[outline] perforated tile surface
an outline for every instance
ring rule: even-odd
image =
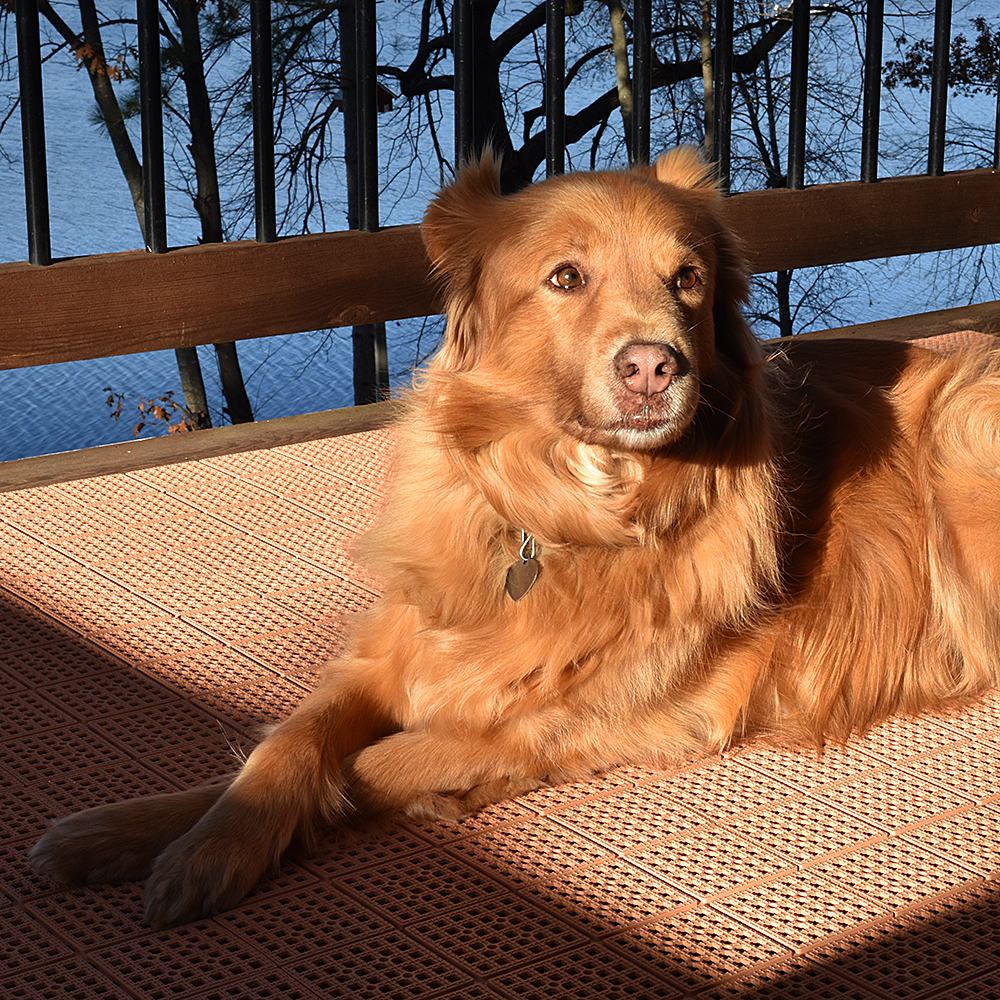
[[[375,599],[372,584],[350,561],[348,542],[376,513],[393,436],[380,432],[0,495],[0,792],[3,804],[0,850],[0,997],[285,999],[338,997],[559,998],[711,998],[879,1000],[993,1000],[1000,995],[999,697],[943,717],[891,721],[853,745],[823,755],[755,745],[667,772],[628,768],[584,782],[535,792],[458,824],[394,826],[323,843],[312,856],[290,858],[235,911],[167,932],[141,926],[140,885],[66,889],[32,873],[23,855],[51,818],[91,804],[188,785],[230,769],[261,726],[278,718],[307,690],[321,661],[342,639],[344,617]]]

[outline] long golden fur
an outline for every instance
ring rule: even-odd
[[[366,546],[386,590],[311,696],[261,743],[231,782],[92,809],[58,821],[32,850],[38,868],[70,883],[146,878],[147,920],[158,926],[191,919],[234,905],[299,832],[342,819],[350,808],[453,818],[524,790],[627,762],[665,763],[720,749],[749,734],[810,743],[845,739],[889,714],[939,707],[996,685],[1000,654],[1000,561],[992,548],[1000,518],[1000,364],[990,351],[947,358],[896,342],[806,342],[767,355],[741,317],[747,290],[742,253],[724,221],[724,204],[695,152],[678,149],[649,169],[559,177],[504,197],[490,156],[468,169],[430,205],[424,224],[425,243],[443,283],[450,318],[444,346],[415,383],[387,512]],[[509,567],[521,563],[522,532],[537,546],[538,582],[516,602],[504,589]]]

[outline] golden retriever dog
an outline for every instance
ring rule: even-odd
[[[439,354],[415,380],[386,511],[365,550],[384,584],[384,598],[360,618],[344,653],[327,667],[318,688],[259,744],[231,781],[94,808],[57,821],[31,851],[38,869],[68,883],[146,879],[146,919],[157,927],[198,918],[237,904],[294,838],[355,811],[453,819],[510,796],[628,762],[661,766],[753,736],[813,744],[845,739],[893,713],[936,708],[995,686],[1000,662],[1000,557],[994,547],[1000,518],[1000,362],[986,350],[949,358],[900,343],[816,340],[766,352],[741,315],[749,291],[740,247],[725,223],[725,205],[696,152],[682,148],[634,171],[568,174],[504,196],[490,155],[469,167],[429,205],[422,232],[447,302],[448,328]]]

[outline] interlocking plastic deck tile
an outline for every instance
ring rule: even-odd
[[[755,810],[728,821],[727,828],[737,838],[745,837],[762,845],[792,865],[804,866],[824,854],[837,853],[885,834],[870,821],[828,807],[826,802],[809,799],[790,799],[767,808]]]
[[[63,641],[45,641],[28,647],[0,654],[0,672],[24,685],[40,685],[71,683],[83,678],[102,676],[102,667],[106,667],[107,662],[94,648],[77,641],[68,639]],[[0,608],[4,599],[0,593]]]
[[[52,1000],[115,1000],[132,995],[107,977],[103,971],[96,969],[85,960],[74,958],[40,967],[22,968],[0,973],[0,994],[11,1000],[35,1000],[40,997]]]
[[[692,807],[690,801],[679,802],[647,786],[640,788],[621,790],[614,794],[568,805],[562,809],[549,811],[548,815],[558,822],[585,834],[589,830],[602,830],[602,841],[618,852],[634,852],[650,842],[678,836],[692,828],[712,822],[708,815]]]
[[[645,868],[614,857],[609,860],[576,868],[564,873],[552,873],[525,882],[518,886],[519,894],[547,908],[594,936],[598,936],[630,926],[639,921],[690,905],[696,898]],[[517,877],[511,879],[511,884],[517,884]]]
[[[316,991],[316,995],[367,998],[394,996],[403,997],[435,997],[447,989],[470,985],[472,981],[468,974],[401,932],[391,931],[375,938],[364,938],[315,954],[307,959],[291,963],[289,967],[298,977]]]
[[[195,784],[233,769],[261,731],[295,705],[378,587],[351,555],[352,532],[372,522],[381,504],[394,434],[375,432],[0,495],[0,928],[0,994],[5,998],[307,1000],[332,997],[426,997],[466,1000],[697,998],[704,1000],[993,1000],[1000,995],[1000,782],[1000,696],[932,717],[891,720],[847,747],[818,752],[757,744],[667,770],[633,767],[525,795],[458,823],[396,823],[330,834],[310,854],[292,853],[235,910],[183,928],[155,932],[143,925],[141,885],[63,888],[31,871],[24,855],[50,819],[88,805]]]
[[[853,743],[845,747],[833,745],[821,749],[776,747],[758,743],[736,751],[733,756],[752,769],[794,786],[801,791],[811,791],[823,786],[852,779],[883,766],[881,760],[865,752]]]
[[[328,833],[313,853],[304,859],[303,864],[324,880],[333,880],[338,884],[345,873],[368,868],[385,868],[390,883],[397,864],[406,864],[409,857],[428,854],[428,842],[410,826],[381,824],[375,831],[352,829]]]
[[[835,962],[841,972],[891,995],[914,998],[939,993],[951,983],[976,978],[995,969],[995,961],[976,948],[967,948],[957,941],[932,929],[907,926],[894,926],[890,923],[836,939],[828,944],[814,948],[811,954],[826,962]]]
[[[1000,691],[992,691],[959,710],[942,715],[941,721],[958,735],[967,739],[981,737],[989,738],[996,742],[1000,741]]]
[[[480,901],[472,900],[459,909],[449,911],[408,927],[409,933],[466,969],[470,974],[491,976],[547,958],[556,953],[588,944],[589,938],[536,905],[513,895],[503,895]]]
[[[43,817],[59,806],[56,800],[46,795],[43,790],[35,787],[25,787],[21,778],[10,774],[0,764],[0,799],[3,803],[4,836],[15,838],[29,835],[40,836],[44,831],[46,824]]]
[[[980,718],[989,719],[996,717],[996,709],[992,704],[995,695],[990,694],[982,704],[976,703],[959,712],[911,717],[895,717],[885,721],[866,734],[856,738],[852,745],[855,750],[876,756],[886,763],[893,764],[913,754],[913,750],[918,745],[923,753],[962,742],[968,724],[965,720],[970,709],[976,712]],[[957,730],[952,721],[962,719]],[[999,719],[994,725],[1000,725]]]
[[[790,797],[800,797],[800,792],[795,786],[776,777],[762,775],[760,771],[750,766],[737,756],[724,755],[715,759],[698,762],[697,766],[688,766],[676,772],[654,775],[640,787],[647,787],[659,797],[664,796],[718,819],[776,803]]]
[[[292,961],[298,961],[320,952],[337,950],[345,941],[384,934],[392,929],[392,924],[364,902],[359,901],[315,877],[296,889],[271,894],[220,916],[219,923],[238,932],[249,942],[258,941],[265,936],[269,941],[269,955],[283,965]]]
[[[988,953],[1000,964],[1000,918],[1000,895],[996,891],[995,882],[974,882],[955,891],[935,898],[931,903],[922,903],[908,909],[905,914],[915,927],[936,929],[963,942],[968,947],[987,948]]]
[[[655,972],[600,944],[591,945],[537,962],[518,972],[501,975],[497,979],[498,984],[514,997],[527,1000],[543,997],[577,998],[584,1000],[674,1000],[682,995],[679,990]]]
[[[528,879],[560,875],[603,860],[610,860],[613,855],[610,849],[590,837],[550,821],[531,817],[521,821],[493,827],[475,835],[458,841],[450,846],[451,852],[471,859],[503,875],[508,880],[524,881]]]
[[[669,871],[671,879],[696,898],[704,900],[762,880],[771,880],[778,872],[791,870],[795,864],[775,850],[772,845],[756,841],[743,831],[725,824],[716,826],[706,826],[642,849],[629,856],[632,861],[658,871]]]
[[[464,906],[500,893],[502,884],[472,866],[455,865],[455,858],[439,850],[392,859],[392,863],[343,873],[336,879],[337,885],[349,891],[356,897],[375,907],[376,911],[401,924],[414,920],[423,920],[452,908]]]
[[[51,776],[38,782],[37,789],[46,796],[60,815],[86,806],[120,800],[124,797],[134,797],[173,791],[186,784],[173,778],[169,771],[171,761],[164,761],[164,766],[158,768],[153,755],[144,753],[142,761],[123,759],[112,764],[106,764],[97,771],[84,768]],[[203,763],[198,769],[199,775],[212,773]]]
[[[752,967],[790,956],[790,950],[761,931],[742,924],[731,916],[710,906],[703,906],[675,912],[610,939],[608,945],[627,954],[639,954],[647,963],[659,967],[681,990],[694,991],[720,978],[737,974]]]
[[[863,899],[874,901],[885,914],[914,903],[928,896],[949,891],[969,881],[975,874],[948,857],[935,854],[904,838],[896,837],[861,846],[857,850],[840,853],[829,860],[821,859],[815,865],[816,870],[828,879],[846,886]]]
[[[149,933],[142,923],[141,893],[139,885],[127,885],[64,889],[48,894],[40,895],[25,907],[25,911],[36,917],[39,923],[52,929],[56,936],[76,951],[88,951],[93,948],[106,947],[109,942],[146,937]]]
[[[988,744],[984,745],[968,741],[951,745],[943,749],[908,758],[901,762],[901,766],[925,779],[929,779],[946,788],[961,788],[963,795],[979,801],[1000,794],[1000,770],[996,766],[997,746]]]
[[[817,869],[807,868],[793,873],[785,873],[772,880],[740,888],[715,900],[712,905],[716,910],[732,915],[741,921],[767,930],[790,948],[801,949],[820,940],[843,933],[860,924],[877,919],[885,911],[882,902],[861,897],[853,884],[840,879],[827,877]]]
[[[896,768],[885,768],[870,772],[848,782],[825,787],[817,793],[819,798],[840,810],[849,811],[886,829],[896,829],[944,811],[967,804],[979,796],[965,794],[957,790],[960,786],[947,787],[930,782],[926,776]]]
[[[868,985],[857,982],[838,974],[835,970],[804,957],[771,963],[750,973],[724,979],[697,993],[698,1000],[789,1000],[898,1000],[904,1000],[901,994],[885,994]]]

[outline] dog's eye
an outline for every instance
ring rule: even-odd
[[[696,286],[700,280],[700,276],[698,270],[693,267],[684,267],[679,272],[677,276],[677,286],[682,289],[690,289]]]
[[[584,284],[584,280],[583,276],[577,268],[571,265],[562,265],[550,276],[549,281],[554,285],[563,289],[572,289],[580,287]]]

